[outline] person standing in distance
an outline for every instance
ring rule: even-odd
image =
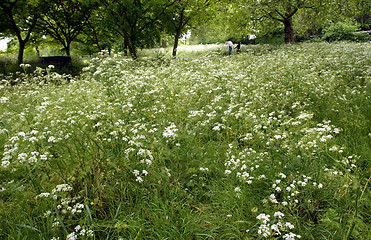
[[[233,44],[231,40],[228,40],[227,46],[229,49],[229,55],[228,53],[229,56],[232,55],[232,50],[234,45]]]

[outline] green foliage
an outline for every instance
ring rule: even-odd
[[[353,34],[353,36],[352,40],[356,42],[364,42],[371,41],[371,35],[369,33],[363,32],[357,32]]]
[[[211,12],[209,6],[213,4],[214,1],[185,0],[183,1],[179,1],[176,3],[166,12],[160,17],[160,21],[166,33],[173,37],[173,43],[174,41],[172,57],[176,57],[177,53],[178,44],[181,37],[188,31],[196,26],[198,22],[200,22],[206,19],[210,16]]]
[[[8,57],[5,57],[1,56],[0,59],[0,73],[7,76],[8,72],[13,72],[9,69],[14,67],[11,66],[16,66],[16,59]]]
[[[64,47],[67,56],[70,56],[70,50],[71,42],[75,40],[79,34],[81,34],[84,28],[87,24],[92,12],[96,6],[93,1],[89,1],[69,0],[65,1],[57,0],[51,0],[46,9],[43,13],[39,26],[41,30],[53,38],[57,41]]]
[[[2,1],[0,4],[0,11],[3,13],[1,18],[4,22],[0,26],[6,34],[6,36],[10,36],[18,40],[18,64],[23,63],[24,50],[27,44],[31,38],[34,31],[37,23],[40,18],[41,12],[45,9],[45,5],[46,1],[42,0],[38,1],[26,1],[22,0],[20,1]]]
[[[349,22],[337,22],[339,23],[332,24],[325,28],[324,31],[323,39],[330,42],[334,41],[347,40],[353,40],[354,36],[354,32],[359,28],[356,24]]]
[[[220,27],[213,25],[201,25],[203,26],[199,26],[194,30],[192,32],[191,38],[191,43],[196,45],[199,44],[213,44],[222,43],[226,41],[229,37],[229,33],[226,33],[224,27]]]
[[[77,237],[84,239],[256,239],[305,239],[369,239],[370,201],[370,82],[370,43],[332,43],[322,42],[287,45],[243,45],[243,53],[223,57],[224,45],[198,46],[187,56],[203,56],[190,59],[131,60],[118,53],[112,56],[104,54],[92,59],[81,75],[75,77],[53,73],[51,67],[32,71],[24,64],[15,84],[4,75],[0,88],[0,239],[68,239]]]
[[[284,29],[281,27],[276,27],[262,36],[260,36],[253,40],[255,44],[271,44],[276,45],[283,44],[284,42]]]
[[[160,24],[161,17],[171,9],[171,7],[179,2],[175,0],[170,1],[164,0],[150,1],[146,0],[142,1],[121,1],[105,1],[103,5],[103,11],[105,22],[109,27],[109,29],[124,40],[125,46],[129,51],[130,54],[134,59],[137,58],[137,49],[150,46],[157,42],[161,35],[163,28]]]

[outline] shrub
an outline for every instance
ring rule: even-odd
[[[284,43],[284,30],[282,27],[278,27],[270,31],[266,34],[262,36],[259,36],[253,41],[257,44],[268,44],[279,45]]]
[[[330,42],[344,40],[353,40],[354,38],[354,32],[357,30],[357,26],[355,24],[348,22],[337,22],[339,23],[329,25],[329,26],[324,29],[324,34],[322,38],[327,41]]]
[[[356,42],[364,42],[371,41],[371,35],[367,34],[369,33],[363,32],[358,32],[353,34],[353,38],[352,40]]]
[[[15,71],[13,65],[15,65],[17,59],[9,57],[1,56],[0,61],[0,74],[4,74],[4,75],[8,74],[9,71]]]

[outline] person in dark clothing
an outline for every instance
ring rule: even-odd
[[[237,49],[237,50],[238,55],[241,51],[241,42],[238,42],[235,48]]]

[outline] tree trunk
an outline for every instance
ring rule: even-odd
[[[176,58],[178,44],[179,40],[182,30],[183,26],[184,14],[185,8],[183,8],[180,14],[179,24],[176,30],[175,38],[174,41],[173,52],[172,54],[173,58]]]
[[[92,29],[93,35],[93,41],[97,46],[100,52],[101,51],[103,50],[100,44],[99,43],[98,35],[95,29],[90,23],[90,22],[89,20],[88,26]]]
[[[68,42],[67,43],[65,48],[66,52],[66,55],[69,56],[70,56],[70,44],[72,43]]]
[[[137,59],[137,55],[136,48],[131,46],[130,45],[129,50],[130,54],[133,59],[136,60]]]
[[[287,44],[292,43],[294,43],[294,33],[292,23],[292,18],[287,18],[289,19],[285,19],[284,24],[285,43]]]
[[[25,41],[21,41],[20,39],[19,44],[18,60],[18,65],[22,64],[23,62],[24,55],[24,51],[26,43]]]
[[[125,56],[128,56],[128,50],[129,42],[128,37],[124,37],[124,52]]]
[[[173,50],[172,54],[173,58],[176,58],[177,52],[178,43],[180,35],[180,31],[178,29],[177,32],[175,36],[173,48]]]
[[[128,42],[128,46],[129,52],[131,56],[134,60],[137,59],[137,54],[135,44],[135,39],[134,37],[130,37],[129,41]]]

